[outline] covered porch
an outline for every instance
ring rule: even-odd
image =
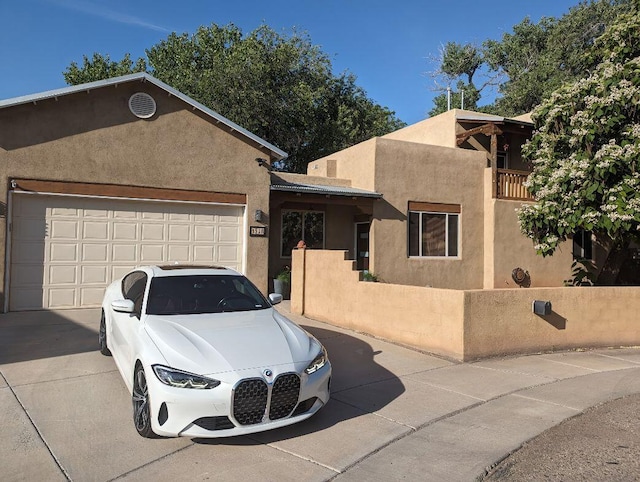
[[[288,173],[271,173],[269,228],[269,276],[271,280],[285,268],[291,266],[291,252],[302,240],[308,249],[346,250],[359,271],[369,269],[369,236],[374,203],[382,198],[382,194],[352,187],[349,180],[301,175]]]
[[[534,199],[523,184],[531,172],[531,167],[522,158],[521,147],[531,135],[533,126],[530,122],[478,113],[467,113],[457,117],[456,145],[462,148],[473,149],[486,153],[487,159],[487,167],[492,168],[492,198],[497,199],[504,199],[529,201]]]

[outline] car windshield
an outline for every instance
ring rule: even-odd
[[[156,315],[173,315],[215,313],[258,310],[269,308],[270,304],[253,284],[245,276],[229,275],[196,275],[194,276],[178,276],[156,277],[152,279],[146,309],[147,314]]]

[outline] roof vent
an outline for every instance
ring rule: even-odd
[[[156,112],[156,102],[150,95],[146,93],[139,92],[132,95],[129,100],[129,107],[131,111],[135,116],[139,118],[146,119],[152,117]]]

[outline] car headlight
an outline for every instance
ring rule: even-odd
[[[305,370],[306,374],[311,374],[317,371],[327,364],[328,360],[326,351],[323,346],[320,352],[308,366]]]
[[[154,365],[153,368],[154,372],[159,380],[163,383],[170,386],[182,388],[203,389],[211,389],[217,387],[221,382],[217,380],[208,378],[183,371],[159,365]]]

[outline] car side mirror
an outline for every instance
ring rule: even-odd
[[[115,312],[129,313],[135,313],[135,306],[133,301],[128,299],[124,299],[122,300],[116,300],[112,301],[111,306]]]
[[[269,295],[269,299],[271,303],[275,305],[276,304],[280,303],[283,299],[283,298],[281,294],[273,293],[270,294]]]

